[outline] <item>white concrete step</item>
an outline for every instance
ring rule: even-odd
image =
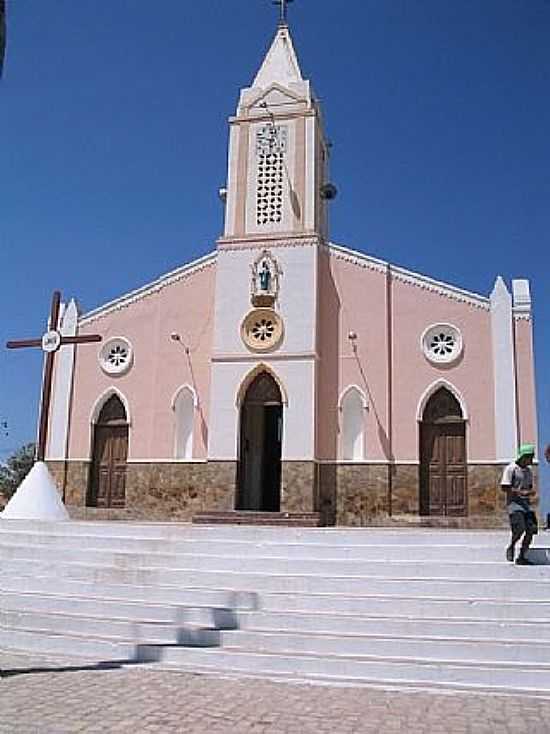
[[[108,661],[130,662],[136,659],[136,645],[132,642],[123,642],[112,639],[104,639],[97,637],[90,638],[78,635],[58,634],[33,630],[6,628],[0,627],[0,649],[11,650],[23,650],[40,654],[50,654],[91,659],[95,662]]]
[[[536,641],[511,640],[499,641],[473,639],[441,639],[429,636],[413,638],[403,636],[389,637],[296,633],[273,631],[238,630],[221,632],[221,643],[224,648],[251,650],[279,654],[305,653],[322,656],[328,655],[352,657],[369,655],[386,658],[400,658],[414,661],[431,660],[480,662],[484,663],[535,664],[550,664],[550,644]]]
[[[0,514],[0,533],[34,533],[41,535],[120,537],[155,539],[165,542],[190,538],[208,540],[213,539],[234,541],[286,543],[299,543],[331,545],[370,544],[379,545],[382,538],[383,544],[392,545],[398,544],[424,546],[430,549],[434,544],[453,545],[464,547],[491,544],[497,545],[509,537],[509,532],[501,530],[464,530],[421,528],[306,528],[216,525],[194,525],[187,523],[144,523],[104,521],[94,522],[50,522],[22,520],[3,520]],[[544,532],[539,537],[544,538]]]
[[[108,553],[134,553],[138,556],[155,557],[160,564],[165,561],[172,565],[172,557],[205,555],[210,556],[229,556],[237,558],[286,558],[310,560],[354,560],[378,562],[407,561],[427,561],[426,545],[421,545],[385,542],[383,536],[375,542],[361,542],[345,544],[329,544],[298,542],[283,543],[275,541],[260,542],[234,539],[230,540],[213,538],[207,539],[188,537],[176,540],[155,539],[121,536],[66,536],[61,534],[15,533],[0,530],[0,556],[5,557],[33,558],[45,552],[67,555],[67,550],[94,558],[94,551]],[[441,541],[430,546],[430,556],[432,561],[463,563],[476,562],[503,562],[508,536],[503,536],[501,545],[481,537],[478,544],[461,547]],[[547,547],[541,547],[537,551],[541,557],[550,554],[550,537]]]
[[[502,558],[509,533],[394,529],[312,529],[117,523],[53,523],[0,521],[0,646],[106,660],[162,659],[164,664],[182,669],[340,680],[371,681],[384,684],[484,687],[515,691],[521,688],[550,691],[550,566],[517,567]],[[546,559],[545,536],[538,536],[538,558]],[[197,650],[195,646],[225,646]]]
[[[220,631],[216,628],[186,623],[145,622],[133,620],[117,620],[62,614],[33,613],[17,611],[1,611],[0,616],[0,628],[13,631],[21,631],[55,635],[60,638],[84,637],[90,640],[97,639],[136,644],[152,644],[192,646],[197,645],[204,646],[221,645]],[[13,648],[13,643],[6,644]]]
[[[236,614],[233,610],[208,607],[190,608],[169,607],[163,619],[152,620],[150,610],[146,608],[143,616],[138,615],[139,606],[128,610],[129,616],[123,617],[117,609],[112,610],[117,616],[92,615],[89,610],[71,608],[71,612],[56,610],[51,603],[47,610],[29,610],[7,605],[3,599],[3,608],[0,612],[0,627],[44,631],[60,634],[78,634],[108,638],[174,644],[183,641],[177,632],[183,628],[237,630],[241,633],[232,641],[231,637],[224,637],[222,643],[234,647],[247,646],[253,649],[270,649],[241,641],[249,639],[245,633],[258,632],[272,634],[288,633],[293,641],[308,634],[315,643],[321,635],[344,638],[340,649],[344,650],[350,638],[396,638],[473,641],[483,647],[489,643],[502,642],[515,645],[517,640],[543,646],[550,643],[550,630],[547,623],[502,623],[486,620],[482,622],[455,622],[451,620],[419,620],[405,617],[389,619],[341,615],[318,614],[314,617],[301,614],[278,614],[258,612]]]
[[[32,572],[36,577],[43,576],[108,584],[116,584],[189,587],[206,587],[263,592],[331,593],[341,594],[345,593],[480,599],[484,598],[545,600],[550,599],[550,568],[546,566],[520,567],[508,564],[489,569],[488,573],[482,577],[458,576],[460,567],[451,566],[448,576],[440,567],[433,575],[415,576],[416,568],[395,567],[395,576],[383,576],[381,567],[365,568],[361,576],[296,573],[242,572],[237,570],[173,569],[136,567],[132,564],[116,566],[91,566],[87,564],[67,562],[55,564],[45,561],[30,562],[13,558],[2,570],[2,577],[19,577]],[[454,570],[457,576],[451,577]]]
[[[250,573],[289,574],[305,574],[335,576],[362,576],[391,578],[414,577],[447,578],[463,578],[468,564],[468,578],[516,578],[518,572],[513,565],[506,562],[502,550],[497,561],[489,561],[485,556],[466,560],[456,556],[442,559],[436,555],[429,559],[378,560],[384,553],[384,548],[377,547],[376,559],[370,556],[372,548],[364,545],[365,555],[361,558],[306,558],[292,555],[292,549],[279,549],[279,556],[267,555],[263,546],[240,549],[239,555],[224,553],[223,544],[207,553],[199,552],[190,541],[188,551],[184,554],[150,552],[142,553],[130,551],[90,548],[72,548],[69,553],[63,548],[37,545],[25,546],[6,544],[0,546],[1,556],[9,566],[13,561],[13,568],[23,569],[25,562],[35,567],[38,562],[59,565],[78,563],[89,566],[125,568],[129,567],[170,570],[180,570],[237,571]],[[550,569],[539,569],[540,575],[546,574],[550,580]]]
[[[12,577],[9,584],[4,581],[3,603],[6,609],[67,613],[79,613],[89,616],[171,622],[175,609],[193,607],[207,609],[224,607],[243,612],[260,609],[264,614],[298,614],[301,618],[315,620],[318,615],[332,615],[338,617],[371,617],[400,620],[406,618],[420,620],[493,621],[501,625],[528,623],[547,625],[550,631],[550,601],[512,601],[456,599],[444,600],[431,597],[422,598],[393,596],[313,594],[253,594],[202,588],[181,590],[170,587],[151,587],[106,585],[100,586],[84,582],[61,580],[55,584],[56,594],[52,594],[52,584],[50,578]]]
[[[0,589],[5,592],[32,594],[50,594],[54,591],[59,595],[85,597],[98,600],[105,599],[115,601],[164,605],[227,607],[233,609],[256,609],[259,603],[258,596],[255,592],[199,587],[162,586],[98,583],[94,580],[83,581],[45,576],[22,576],[8,575],[0,572]]]
[[[372,657],[358,657],[299,655],[281,655],[216,648],[207,649],[152,648],[141,652],[154,659],[160,655],[162,667],[199,672],[215,672],[226,675],[231,673],[335,682],[373,683],[379,685],[414,686],[426,686],[444,689],[490,690],[495,692],[524,693],[547,693],[550,689],[550,666],[523,664],[519,666],[499,664],[481,665],[477,662],[470,664],[451,661],[412,662],[398,659],[391,660]]]
[[[426,619],[405,616],[393,617],[375,617],[321,613],[309,614],[285,612],[277,613],[257,611],[257,612],[238,612],[238,628],[242,630],[259,631],[274,631],[307,634],[316,634],[393,637],[400,636],[415,638],[470,639],[485,641],[505,641],[512,642],[517,640],[546,643],[550,643],[550,620],[535,622],[508,622],[504,624],[500,621],[485,619],[477,621],[455,621],[452,617],[441,619],[434,618]]]

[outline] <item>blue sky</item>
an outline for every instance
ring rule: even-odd
[[[226,177],[227,117],[234,112],[240,88],[249,84],[275,32],[277,11],[268,0],[156,0],[8,0],[8,46],[4,77],[0,84],[0,251],[3,279],[0,294],[0,339],[41,335],[53,288],[78,299],[86,311],[213,249],[222,225],[222,209],[216,193]],[[328,133],[333,143],[332,176],[340,192],[332,207],[332,240],[473,291],[488,295],[496,276],[530,278],[535,306],[535,337],[540,443],[550,442],[550,159],[548,137],[550,126],[550,2],[544,0],[375,0],[296,0],[289,9],[291,28],[304,75],[310,79],[323,104]],[[10,436],[0,436],[0,459],[34,435],[41,371],[41,353],[0,351],[0,417],[9,420]],[[550,495],[550,472],[544,471],[544,480]]]

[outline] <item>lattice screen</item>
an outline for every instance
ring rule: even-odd
[[[283,216],[284,166],[284,158],[287,146],[287,127],[267,125],[259,129],[256,134],[257,178],[256,205],[256,222],[258,226],[282,222]]]

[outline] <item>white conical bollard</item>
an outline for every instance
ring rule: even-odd
[[[0,515],[0,519],[15,519],[56,521],[69,520],[69,515],[62,501],[53,478],[44,462],[36,462],[5,507]]]

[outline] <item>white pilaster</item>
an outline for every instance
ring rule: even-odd
[[[234,236],[235,230],[237,195],[237,189],[239,148],[240,128],[238,125],[231,125],[230,130],[229,142],[228,163],[227,195],[226,206],[225,227],[224,236]]]
[[[501,276],[498,276],[490,298],[492,337],[493,371],[494,377],[495,443],[495,459],[504,462],[508,462],[515,456],[517,448],[517,418],[516,381],[513,338],[512,313],[512,298]]]
[[[526,279],[516,279],[512,281],[513,303],[513,309],[515,314],[531,314],[531,298],[529,281]]]
[[[49,434],[46,456],[47,460],[64,460],[67,455],[67,447],[69,416],[75,356],[75,347],[71,345],[61,347],[56,356],[55,363],[55,372],[50,411]],[[61,319],[61,335],[66,336],[76,336],[78,312],[76,303],[73,298],[64,310]]]

